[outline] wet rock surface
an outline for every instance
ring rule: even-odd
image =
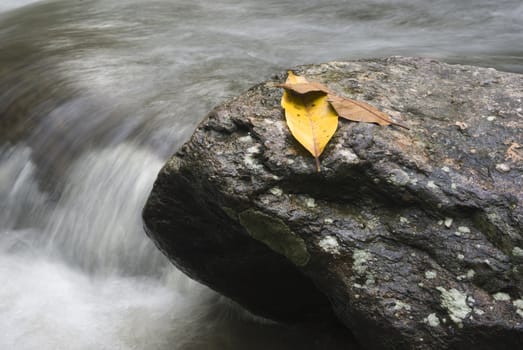
[[[365,349],[475,349],[518,348],[523,342],[523,147],[523,76],[472,66],[449,65],[426,59],[394,57],[383,59],[331,63],[298,67],[296,73],[323,83],[339,95],[365,101],[390,114],[397,121],[410,126],[410,130],[340,120],[338,130],[321,157],[323,171],[316,173],[313,158],[289,135],[280,104],[282,90],[273,86],[285,80],[285,72],[214,109],[185,144],[162,169],[143,213],[147,233],[167,256],[188,274],[233,299],[257,314],[288,322],[316,322],[336,316]]]

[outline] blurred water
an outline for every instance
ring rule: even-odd
[[[198,122],[212,106],[277,72],[298,64],[341,59],[395,55],[429,56],[453,62],[477,64],[523,73],[523,3],[519,0],[464,0],[460,1],[374,0],[233,1],[143,0],[0,0],[0,284],[0,349],[297,349],[330,349],[339,348],[322,335],[258,320],[176,271],[143,235],[139,213],[161,164],[187,139]]]
[[[40,1],[38,0],[3,0],[0,4],[0,12],[4,12],[28,5],[29,4]]]

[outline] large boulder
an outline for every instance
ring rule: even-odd
[[[321,172],[316,172],[313,159],[289,134],[280,105],[282,91],[274,85],[285,80],[284,72],[214,109],[185,144],[162,169],[143,212],[147,232],[171,261],[189,275],[235,300],[254,313],[285,322],[318,322],[332,319],[333,314],[353,333],[364,349],[505,349],[521,347],[523,339],[523,147],[523,76],[473,66],[450,65],[427,59],[393,57],[384,59],[331,63],[298,67],[295,72],[322,83],[340,95],[369,102],[409,126],[410,130],[340,120],[338,130],[321,157]]]

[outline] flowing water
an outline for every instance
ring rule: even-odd
[[[206,112],[214,105],[285,68],[304,63],[401,54],[433,57],[453,62],[478,64],[523,73],[523,3],[519,0],[434,0],[364,0],[244,1],[223,0],[0,0],[0,349],[298,349],[335,349],[321,335],[257,319],[199,284],[188,279],[168,263],[144,235],[139,214],[161,164],[185,141]]]

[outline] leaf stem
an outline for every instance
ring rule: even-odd
[[[320,156],[316,156],[315,159],[316,164],[316,168],[317,172],[321,172],[319,157]]]

